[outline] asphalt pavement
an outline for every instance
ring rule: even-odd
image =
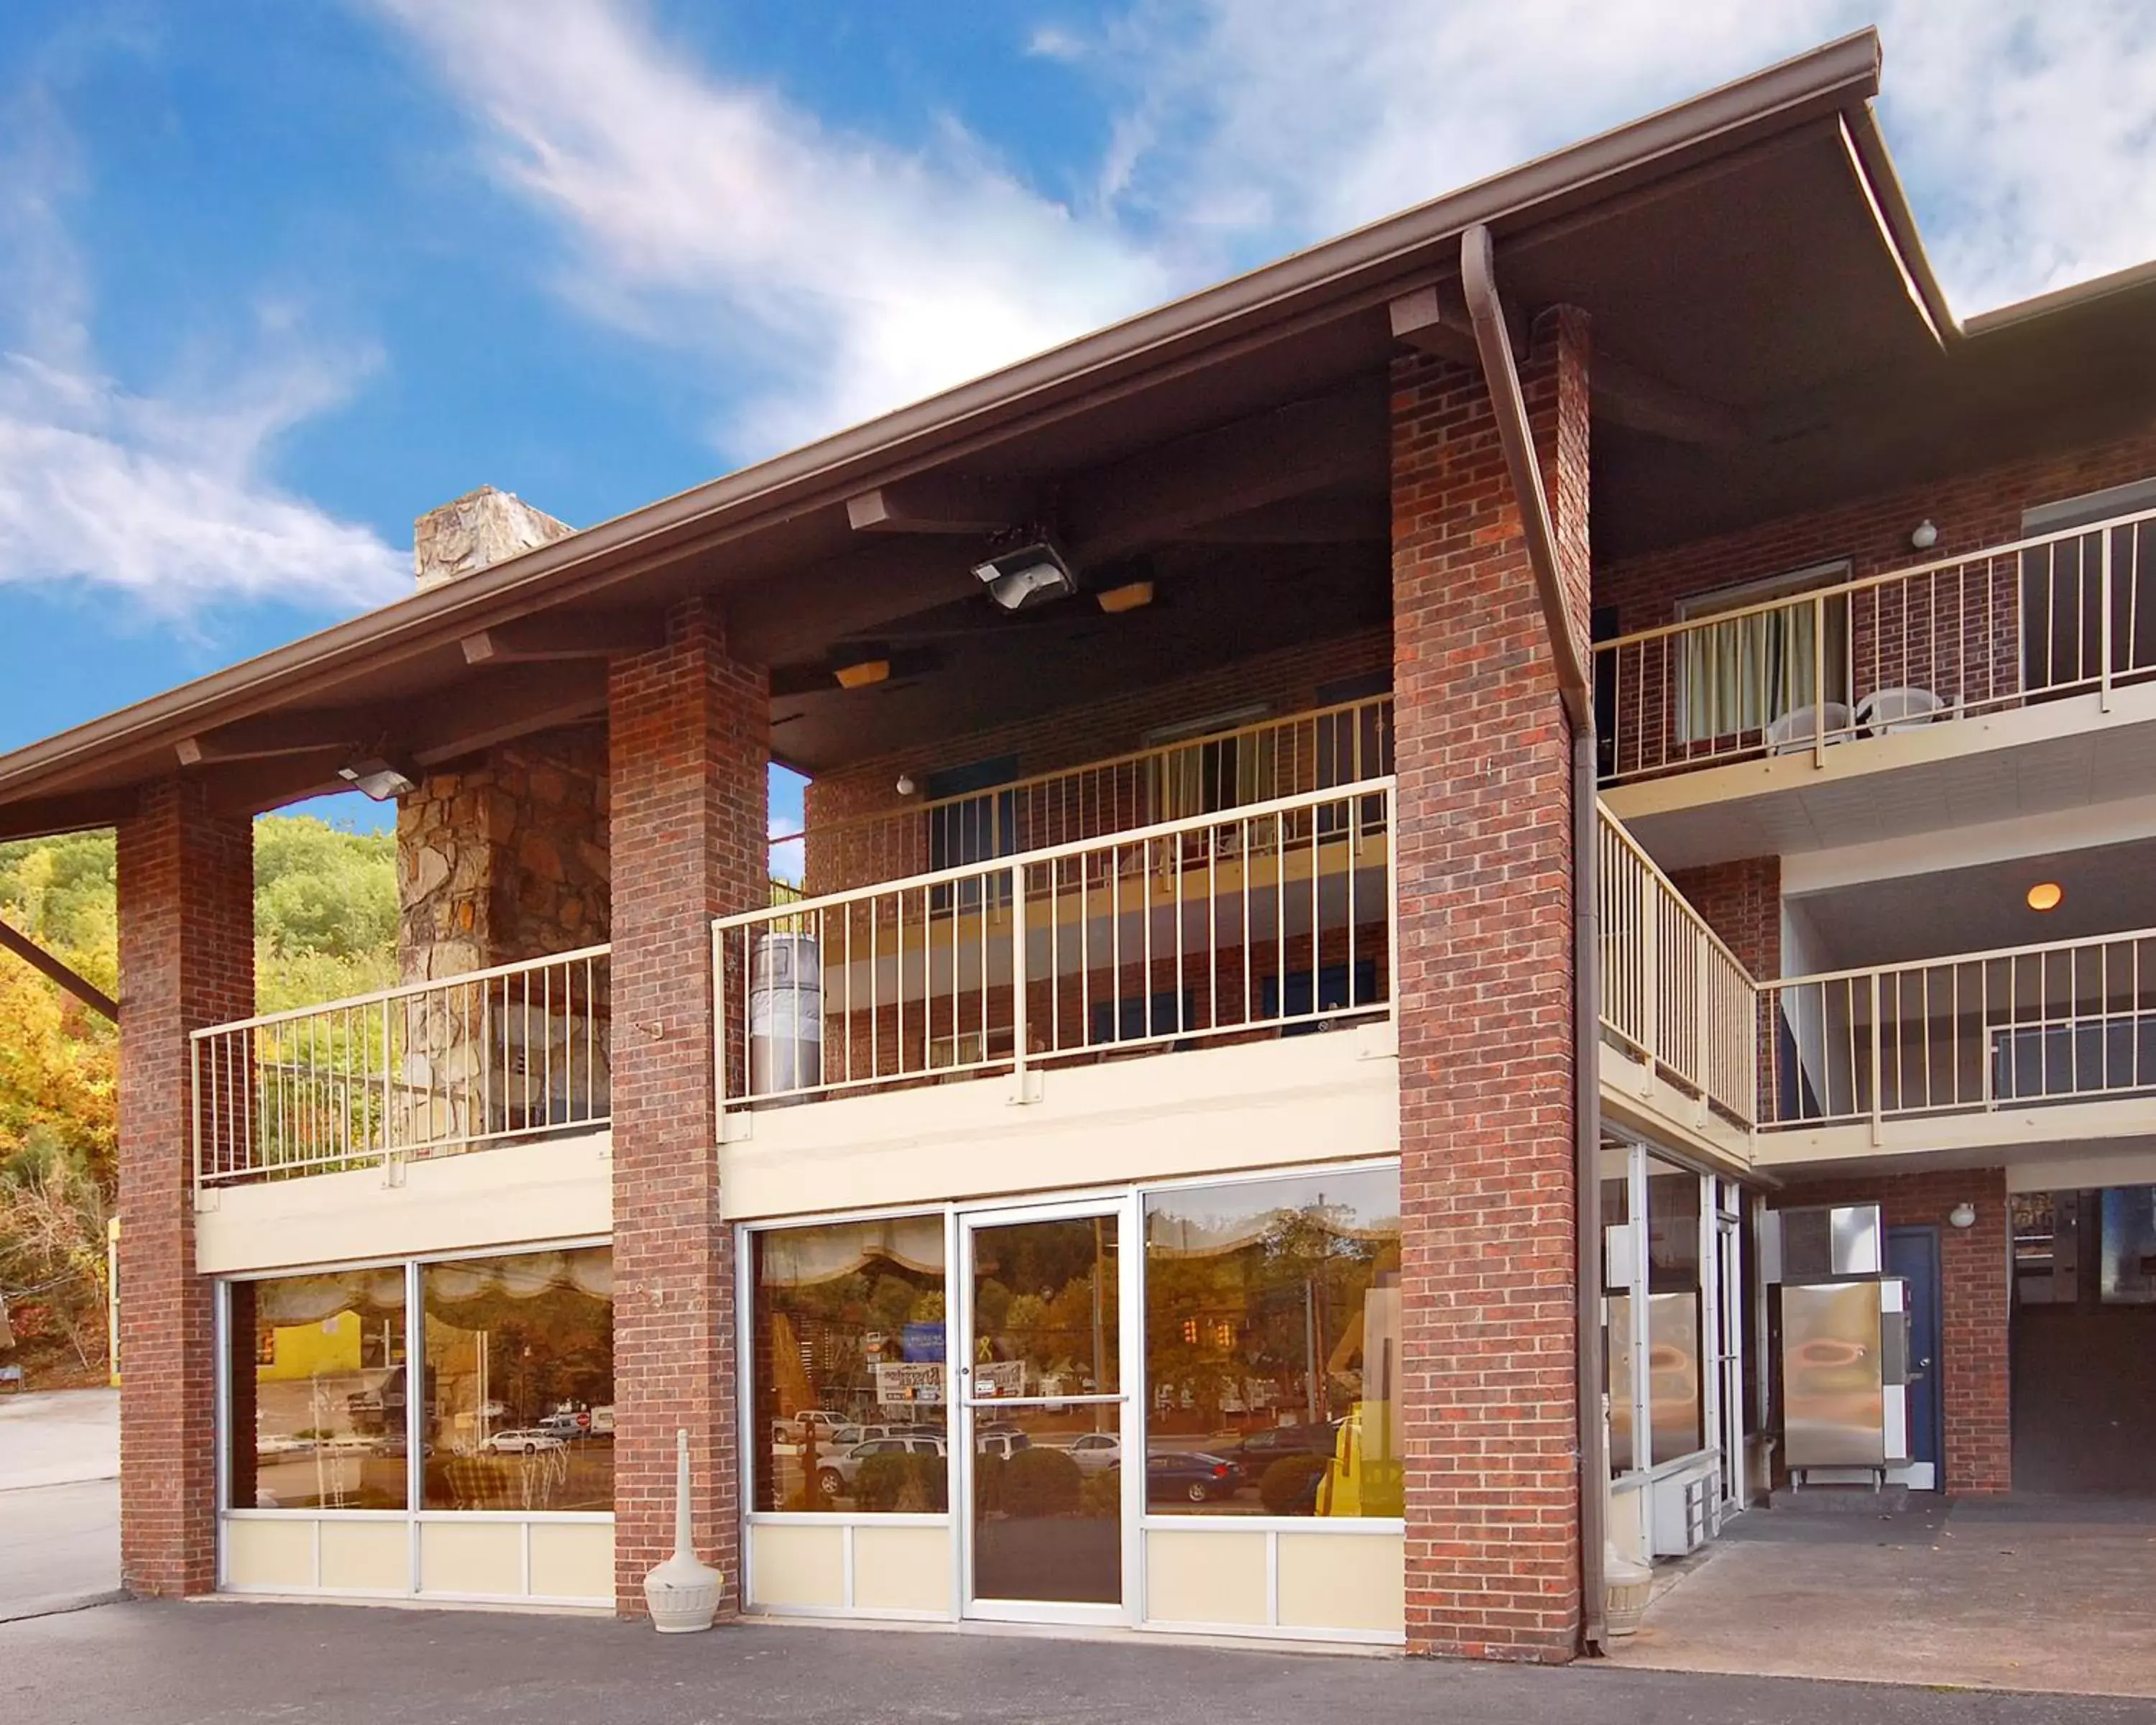
[[[119,1595],[117,1394],[110,1389],[0,1395],[0,1623],[106,1602]]]
[[[305,1719],[311,1725],[589,1724],[603,1719],[644,1725],[860,1725],[860,1722],[997,1722],[997,1725],[1301,1725],[1339,1719],[1361,1725],[2148,1725],[2148,1702],[1861,1685],[1578,1666],[1548,1670],[1190,1645],[939,1631],[734,1625],[696,1636],[660,1637],[642,1624],[494,1613],[269,1604],[141,1603],[0,1625],[0,1682],[12,1717],[49,1725],[181,1725]]]

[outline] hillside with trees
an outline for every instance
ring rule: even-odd
[[[105,1369],[105,1227],[116,1195],[116,1029],[9,954],[0,951],[0,1360],[23,1364],[34,1382],[96,1379]],[[257,1009],[265,1013],[384,987],[394,983],[397,916],[393,834],[350,831],[311,816],[266,816],[256,824]],[[0,916],[107,993],[120,995],[114,835],[100,832],[0,845]]]

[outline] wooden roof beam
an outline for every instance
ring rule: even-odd
[[[855,495],[846,502],[849,522],[855,532],[978,536],[1023,525],[1035,516],[1038,505],[1030,486],[1008,480],[987,480],[952,475],[925,474]]]
[[[131,788],[56,795],[0,806],[0,840],[47,837],[113,826],[138,812],[138,792]]]
[[[12,952],[61,988],[110,1021],[118,1021],[119,1006],[114,999],[69,967],[5,922],[0,921],[0,948]]]

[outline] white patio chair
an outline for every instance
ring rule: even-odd
[[[1869,736],[1877,737],[1895,732],[1912,730],[1928,725],[1946,711],[1946,703],[1933,691],[1918,687],[1896,687],[1876,691],[1858,703],[1854,712],[1856,724]]]
[[[1769,754],[1799,752],[1813,747],[1816,737],[1823,735],[1825,743],[1830,746],[1849,739],[1854,716],[1851,706],[1837,701],[1797,707],[1769,722],[1763,732],[1767,750]]]

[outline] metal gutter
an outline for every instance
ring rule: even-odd
[[[1460,237],[1460,275],[1481,366],[1516,500],[1571,735],[1571,810],[1573,1021],[1572,1042],[1575,1244],[1575,1394],[1583,1645],[1599,1653],[1605,1640],[1608,1471],[1604,1425],[1601,1281],[1599,899],[1596,870],[1596,742],[1591,681],[1568,612],[1554,528],[1495,275],[1493,244],[1488,228],[1477,225]]]
[[[0,802],[66,786],[113,753],[149,747],[273,706],[295,686],[356,677],[383,660],[449,645],[460,636],[798,516],[1134,387],[1383,300],[1410,274],[1428,275],[1434,251],[1468,226],[1522,229],[1718,155],[1741,141],[1862,105],[1878,90],[1879,39],[1869,28],[1748,77],[864,424],[643,508],[426,593],[418,594],[0,757]]]
[[[2143,292],[2156,287],[2156,261],[2148,261],[1981,313],[1973,315],[1962,324],[1964,336],[1974,339],[2059,312],[2074,310],[2113,296]]]
[[[1955,316],[1925,251],[1911,207],[1869,102],[1844,118],[1853,156],[1884,228],[1917,296],[1943,345],[1950,347],[1967,334],[1960,321]]]

